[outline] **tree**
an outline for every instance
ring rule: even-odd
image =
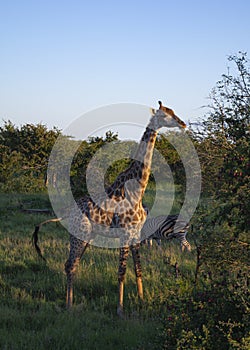
[[[86,140],[82,141],[73,159],[70,173],[72,186],[72,191],[75,197],[80,197],[88,193],[86,181],[86,173],[88,165],[91,160],[97,151],[99,150],[106,144],[118,141],[118,135],[110,131],[105,133],[105,137],[91,137]]]
[[[249,268],[249,213],[250,193],[249,189],[250,169],[250,139],[249,135],[250,109],[250,73],[246,53],[239,53],[239,56],[230,56],[229,61],[236,69],[234,74],[224,74],[211,93],[210,115],[203,121],[199,130],[194,132],[198,142],[198,151],[200,156],[205,186],[201,203],[193,219],[193,229],[199,255],[199,264],[196,271],[200,277],[206,277],[210,282],[211,291],[216,292],[216,298],[221,302],[221,314],[224,314],[219,319],[221,323],[217,325],[225,333],[230,332],[229,343],[240,348],[242,344],[239,340],[248,335],[249,313],[249,294],[248,290],[249,278],[248,274]]]
[[[3,191],[17,191],[21,192],[40,191],[45,189],[44,181],[46,176],[47,166],[50,153],[57,137],[59,136],[60,132],[56,127],[49,131],[46,126],[41,124],[34,125],[32,124],[26,124],[20,127],[17,127],[9,121],[5,121],[2,127],[0,127],[0,147],[1,151],[0,156],[0,189]]]
[[[237,69],[236,76],[229,74],[224,74],[211,95],[211,106],[212,111],[207,120],[203,122],[203,131],[205,135],[202,147],[210,143],[208,154],[210,162],[205,165],[204,177],[211,173],[208,166],[212,169],[214,175],[213,179],[214,191],[214,199],[224,202],[224,205],[220,215],[226,216],[229,223],[236,225],[238,234],[249,227],[249,221],[248,217],[249,209],[249,195],[250,163],[250,72],[247,66],[248,62],[245,53],[241,53],[240,56],[230,56],[228,61],[234,63]]]

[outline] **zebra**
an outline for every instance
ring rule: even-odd
[[[181,251],[183,252],[184,250],[191,251],[191,244],[187,241],[186,236],[189,226],[188,222],[181,218],[180,218],[178,214],[173,215],[162,215],[155,217],[149,217],[147,218],[141,231],[141,241],[146,240],[149,242],[153,240],[153,239],[157,241],[158,246],[160,246],[161,239],[169,240],[175,238],[176,238],[180,241]]]

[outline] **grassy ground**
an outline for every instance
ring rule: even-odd
[[[162,317],[166,315],[166,302],[173,293],[185,293],[194,279],[195,261],[195,255],[186,253],[180,255],[178,242],[166,243],[161,254],[156,246],[150,251],[145,246],[141,250],[141,256],[143,271],[145,301],[142,305],[138,302],[131,256],[128,263],[125,290],[125,300],[126,320],[120,320],[116,315],[117,293],[118,289],[117,272],[119,251],[90,247],[86,252],[77,273],[75,284],[75,303],[72,311],[65,311],[66,278],[64,272],[64,264],[67,258],[69,246],[68,241],[68,232],[59,224],[51,223],[42,228],[40,236],[40,245],[47,260],[47,264],[40,260],[31,244],[31,236],[36,224],[51,217],[47,215],[29,214],[21,210],[25,208],[48,208],[49,203],[46,195],[11,195],[1,194],[0,209],[0,291],[1,295],[0,308],[0,349],[7,349],[110,349],[160,349],[159,336],[161,332]],[[177,278],[173,266],[177,260],[182,276]]]

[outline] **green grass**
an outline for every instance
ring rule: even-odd
[[[47,264],[40,260],[31,244],[31,236],[36,224],[50,217],[39,214],[30,214],[23,212],[21,208],[49,208],[49,203],[46,195],[1,195],[0,206],[1,219],[0,224],[0,290],[1,294],[0,309],[0,349],[141,349],[160,349],[159,336],[162,325],[162,318],[166,313],[166,301],[177,291],[184,294],[190,287],[194,278],[195,262],[194,253],[180,255],[178,242],[166,243],[161,254],[155,245],[150,252],[146,246],[141,248],[145,300],[143,304],[138,302],[132,261],[129,257],[126,279],[124,302],[126,316],[126,320],[120,320],[116,314],[116,309],[118,294],[117,272],[119,255],[118,250],[112,250],[90,247],[85,254],[76,275],[74,295],[74,308],[70,311],[65,310],[66,280],[64,270],[64,264],[67,258],[69,246],[67,231],[59,224],[52,223],[42,227],[40,235],[40,245],[47,260]],[[182,275],[176,280],[173,265],[177,259]]]

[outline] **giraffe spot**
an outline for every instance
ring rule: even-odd
[[[100,216],[98,215],[96,215],[94,217],[93,216],[94,222],[99,223],[100,221]]]
[[[126,224],[131,223],[131,218],[127,216],[124,220],[125,225]]]

